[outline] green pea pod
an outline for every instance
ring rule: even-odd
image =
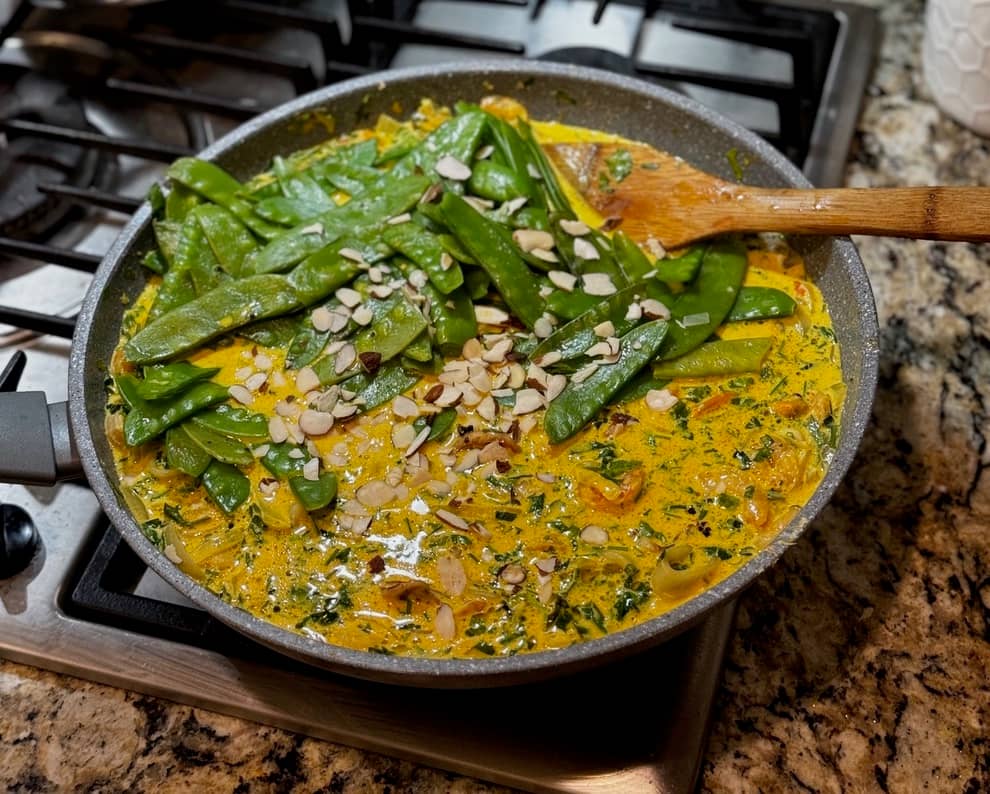
[[[538,344],[532,354],[533,359],[537,359],[550,352],[559,353],[564,361],[581,357],[589,347],[601,340],[594,328],[607,320],[614,325],[614,335],[621,336],[637,325],[640,320],[627,318],[628,309],[636,299],[650,297],[670,306],[674,301],[664,286],[656,282],[646,282],[626,287],[605,298],[597,298],[598,302],[590,309],[556,330],[553,334]]]
[[[526,144],[512,125],[498,117],[488,114],[487,121],[494,145],[498,154],[508,168],[515,174],[523,189],[519,194],[527,196],[531,204],[544,209],[546,204],[543,194],[536,181],[530,173],[530,166],[537,167]]]
[[[449,227],[459,241],[486,271],[512,312],[530,329],[543,314],[544,304],[539,296],[537,282],[514,246],[504,235],[505,229],[482,216],[461,198],[451,193],[446,193],[441,202],[441,209]]]
[[[301,306],[300,297],[284,276],[271,274],[248,277],[224,283],[202,296],[174,309],[151,322],[126,343],[124,350],[128,360],[138,364],[157,362],[188,351],[215,337],[258,320],[289,313]]]
[[[404,223],[387,227],[383,235],[384,241],[390,246],[406,256],[426,272],[432,284],[444,295],[451,293],[463,284],[463,273],[457,261],[445,251],[442,243],[438,237],[413,223]]]
[[[610,403],[614,405],[628,403],[645,397],[650,390],[660,390],[669,384],[670,378],[656,378],[648,367],[641,371],[621,389],[614,395]]]
[[[702,377],[740,374],[758,371],[773,341],[769,338],[748,338],[746,339],[718,340],[705,343],[677,358],[658,362],[653,365],[653,376],[668,378],[681,377]]]
[[[360,331],[352,340],[357,353],[374,352],[379,354],[381,363],[387,362],[401,353],[427,328],[427,323],[421,312],[400,293],[394,293],[375,310],[376,316],[372,323]],[[335,372],[336,356],[327,356],[314,363],[313,368],[323,385],[339,383],[355,373],[361,367],[357,362],[342,372]]]
[[[336,497],[338,484],[336,473],[324,471],[318,475],[318,480],[309,480],[304,477],[296,476],[288,478],[289,485],[296,497],[307,511],[315,511],[327,507]]]
[[[201,382],[195,384],[177,397],[167,400],[142,402],[132,406],[125,419],[124,428],[125,442],[130,446],[138,446],[156,437],[169,428],[198,412],[228,399],[227,389],[213,382]]]
[[[670,283],[686,283],[692,281],[696,276],[705,254],[705,247],[693,247],[679,257],[658,260],[655,265],[657,272],[656,277],[662,281]]]
[[[208,244],[203,230],[196,217],[196,209],[187,216],[183,224],[175,254],[176,270],[188,272],[197,295],[202,295],[216,287],[226,276],[221,269],[218,261]]]
[[[478,300],[482,299],[488,294],[491,284],[491,278],[482,268],[473,268],[465,271],[465,288],[472,300]]]
[[[668,325],[665,321],[657,320],[640,325],[622,337],[619,358],[614,364],[600,365],[592,375],[579,383],[571,379],[560,395],[549,404],[544,418],[544,428],[552,443],[560,443],[584,427],[610,400],[629,381],[651,360],[660,348],[668,331]]]
[[[203,473],[202,478],[203,484],[208,494],[213,500],[225,513],[231,514],[250,497],[251,484],[247,476],[234,466],[214,459]]]
[[[477,147],[486,124],[486,114],[476,111],[471,111],[454,117],[443,123],[407,155],[396,163],[392,173],[398,176],[404,176],[418,172],[432,176],[436,164],[441,157],[447,155],[452,156],[464,163],[470,163],[474,152]]]
[[[645,279],[656,267],[637,244],[622,231],[618,229],[611,238],[615,257],[626,276],[631,283]]]
[[[459,262],[469,265],[477,265],[476,261],[460,244],[454,236],[447,233],[439,233],[437,237],[444,250]]]
[[[212,429],[208,425],[199,423],[198,417],[194,416],[183,424],[190,438],[212,457],[223,462],[240,466],[249,466],[253,461],[252,451],[244,444]]]
[[[272,169],[276,176],[284,195],[288,198],[298,200],[317,207],[323,212],[336,206],[330,197],[310,174],[302,173],[295,173],[281,156],[274,156]]]
[[[168,264],[164,256],[159,251],[155,250],[147,252],[141,261],[143,266],[156,274],[163,275],[167,272]]]
[[[314,220],[325,210],[322,205],[315,205],[296,198],[288,198],[282,195],[275,195],[260,199],[254,205],[254,212],[264,219],[281,226],[292,227],[305,224]]]
[[[519,136],[525,146],[531,161],[540,175],[540,185],[547,207],[553,214],[572,219],[576,216],[567,198],[556,177],[556,173],[533,134],[529,125],[524,121],[519,121],[516,128]]]
[[[735,302],[725,321],[730,322],[750,320],[760,320],[781,317],[790,316],[794,313],[796,306],[796,301],[786,293],[778,289],[766,287],[750,287],[744,286],[740,290]]]
[[[725,239],[712,243],[706,251],[701,263],[697,277],[685,291],[679,294],[671,307],[671,327],[660,357],[665,361],[680,356],[704,342],[726,318],[738,296],[747,266],[746,248],[738,241]]]
[[[285,348],[290,344],[296,333],[299,326],[299,317],[278,317],[248,325],[239,331],[240,335],[261,346],[271,348]]]
[[[391,146],[375,158],[372,164],[379,166],[398,160],[406,156],[418,146],[422,139],[408,128],[402,127],[397,130],[396,134],[392,137],[393,142]]]
[[[164,216],[166,205],[166,199],[159,182],[153,182],[146,193],[146,199],[150,206],[153,220],[161,220]]]
[[[306,233],[293,234],[289,232],[273,240],[264,247],[253,252],[245,261],[243,269],[244,274],[250,273],[259,274],[281,272],[287,270],[333,242],[337,236],[310,230]]]
[[[370,166],[378,164],[378,143],[373,137],[368,139],[336,149],[333,156],[329,160],[356,166]]]
[[[329,295],[352,280],[361,271],[358,263],[339,254],[340,247],[329,246],[311,255],[288,274],[287,279],[299,298],[302,305],[307,306],[313,304]]]
[[[524,179],[509,167],[489,160],[480,160],[471,164],[472,172],[468,182],[469,189],[475,195],[496,201],[502,202],[527,195],[528,186]]]
[[[165,274],[148,315],[148,321],[150,322],[180,306],[184,305],[197,298],[196,291],[188,270],[172,267]]]
[[[169,267],[173,266],[175,259],[175,252],[177,248],[182,225],[181,223],[164,220],[156,220],[153,224],[153,228],[158,246],[159,250],[164,257]]]
[[[430,441],[444,438],[450,434],[454,427],[457,417],[457,413],[456,409],[450,408],[445,408],[433,416],[429,421],[424,417],[420,417],[413,424],[418,433],[429,422],[430,430],[426,440]]]
[[[534,229],[547,232],[551,231],[551,224],[546,209],[541,207],[531,206],[526,206],[516,211],[508,220],[514,228],[530,229]]]
[[[433,357],[433,353],[432,344],[428,333],[425,331],[403,349],[402,355],[410,358],[415,361],[422,363],[431,361]]]
[[[193,421],[199,426],[224,435],[237,438],[263,439],[268,437],[268,420],[264,415],[224,403],[215,407],[201,412],[196,415]]]
[[[320,176],[335,189],[346,193],[353,197],[362,194],[382,178],[382,172],[372,167],[339,162],[328,162],[319,169]]]
[[[548,295],[546,299],[547,309],[555,315],[566,320],[572,320],[584,313],[599,305],[603,299],[599,296],[589,295],[578,288],[573,291],[555,290]]]
[[[434,335],[434,342],[441,352],[450,356],[459,356],[465,342],[477,335],[478,329],[474,306],[471,298],[464,289],[459,289],[447,295],[441,295],[428,284],[422,290],[429,300],[429,313]]]
[[[168,168],[167,175],[170,179],[185,186],[200,195],[228,209],[261,238],[267,240],[279,235],[283,231],[255,214],[250,203],[240,197],[244,187],[228,173],[213,163],[195,158],[185,157],[177,160]]]
[[[419,377],[407,373],[397,362],[393,361],[382,365],[374,375],[360,373],[347,380],[345,385],[347,389],[356,393],[361,400],[362,410],[368,411],[388,401],[410,389],[419,381]]]
[[[258,244],[242,222],[226,209],[218,205],[205,204],[196,208],[193,213],[200,225],[214,256],[225,272],[236,278],[241,276],[244,260],[258,248]]]
[[[189,211],[203,201],[196,192],[180,183],[173,183],[165,199],[165,219],[181,225]]]
[[[220,368],[202,368],[185,361],[167,364],[148,366],[143,368],[143,380],[138,381],[137,392],[140,397],[145,400],[156,400],[171,397],[183,391],[194,383],[211,378],[219,372]]]
[[[214,458],[190,438],[183,424],[171,428],[166,432],[165,443],[166,461],[171,468],[181,471],[193,477],[200,477]]]
[[[302,469],[311,456],[304,447],[287,442],[276,444],[270,444],[267,452],[261,459],[262,465],[275,476],[284,480],[293,475],[301,475]]]

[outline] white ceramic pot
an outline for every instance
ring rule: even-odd
[[[990,136],[990,0],[929,0],[927,5],[923,49],[923,73],[936,102],[942,110],[965,126],[982,135]]]

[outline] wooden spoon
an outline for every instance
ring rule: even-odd
[[[776,232],[796,234],[857,234],[979,242],[990,241],[990,187],[909,187],[853,189],[803,189],[761,188],[727,182],[693,168],[679,158],[642,144],[570,142],[544,145],[545,150],[564,175],[596,211],[635,240],[644,244],[651,237],[667,248],[677,248],[698,240],[725,232]],[[616,178],[624,160],[632,166],[622,180]]]

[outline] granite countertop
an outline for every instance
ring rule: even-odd
[[[990,250],[983,246],[863,238],[857,240],[875,291],[881,326],[881,375],[874,416],[852,470],[828,508],[776,567],[742,598],[703,772],[703,789],[714,791],[919,791],[973,792],[990,790],[990,464],[990,281],[987,277]],[[0,661],[0,788],[17,791],[94,790],[380,791],[496,791],[495,786],[204,711]],[[884,41],[849,161],[850,185],[990,183],[990,142],[967,132],[937,111],[919,73],[922,0],[872,0],[882,11]]]

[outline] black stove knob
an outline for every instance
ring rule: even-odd
[[[10,578],[24,570],[31,561],[38,547],[39,535],[32,519],[21,507],[11,504],[1,504],[0,509],[0,579]]]

